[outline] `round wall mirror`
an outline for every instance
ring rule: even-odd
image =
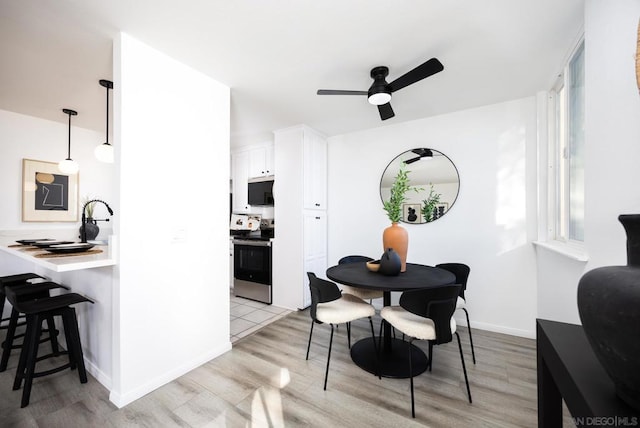
[[[418,193],[411,190],[406,193],[406,200],[402,208],[402,222],[413,224],[420,224],[432,222],[440,218],[448,212],[456,201],[459,190],[459,175],[457,169],[451,160],[444,154],[436,150],[425,148],[416,148],[402,153],[392,160],[383,173],[380,185],[380,193],[382,202],[388,200],[390,196],[390,189],[401,166],[406,165],[405,170],[408,171],[409,185],[419,189]]]

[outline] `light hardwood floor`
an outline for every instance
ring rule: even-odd
[[[20,392],[11,390],[17,357],[12,356],[9,370],[0,374],[0,427],[202,427],[406,427],[419,426],[442,427],[533,427],[537,426],[536,405],[536,362],[535,341],[506,335],[474,330],[477,364],[471,362],[467,331],[460,327],[474,404],[468,404],[456,341],[434,348],[434,371],[415,377],[416,419],[411,418],[408,380],[380,379],[360,369],[351,362],[346,342],[346,329],[342,326],[335,335],[327,391],[323,391],[323,381],[329,338],[329,326],[315,326],[309,362],[305,358],[310,321],[307,311],[293,313],[234,343],[233,350],[119,410],[108,401],[108,391],[92,378],[84,385],[79,384],[76,372],[67,371],[35,380],[30,405],[20,410]],[[368,321],[362,320],[353,323],[352,340],[369,336]],[[565,416],[565,426],[570,426],[571,420]],[[376,315],[376,329],[380,320]]]

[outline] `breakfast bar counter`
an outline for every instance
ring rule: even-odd
[[[17,244],[14,240],[0,243],[0,251],[10,254],[55,272],[65,272],[116,265],[116,261],[112,254],[111,245],[95,245],[91,251],[67,254],[59,254],[49,253],[45,250],[24,245]]]

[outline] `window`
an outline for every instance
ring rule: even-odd
[[[584,240],[584,150],[585,146],[584,115],[585,110],[584,41],[581,41],[572,53],[567,64],[550,93],[550,166],[552,173],[550,177],[553,181],[550,191],[549,205],[551,217],[549,222],[551,239],[568,243],[581,244]]]

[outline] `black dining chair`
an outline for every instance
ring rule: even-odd
[[[400,296],[399,306],[387,306],[382,309],[380,314],[384,320],[409,337],[409,345],[415,340],[427,340],[429,345],[428,356],[428,364],[430,368],[432,362],[433,346],[451,342],[455,333],[457,339],[469,402],[472,404],[472,400],[460,338],[456,330],[456,323],[453,317],[456,305],[456,301],[460,291],[461,285],[449,285],[440,287],[405,292]],[[411,346],[409,346],[409,375],[410,381],[412,417],[415,417],[414,389]]]
[[[466,302],[465,293],[470,272],[470,268],[468,265],[460,263],[442,263],[435,266],[438,268],[444,269],[452,273],[456,276],[456,284],[461,284],[461,289],[456,304],[456,310],[461,309],[465,312],[471,350],[473,363],[476,364],[476,360],[468,312],[466,306]]]
[[[371,303],[372,299],[383,298],[383,292],[376,290],[372,290],[344,285],[340,285],[344,293],[350,294],[360,298],[363,300],[367,300]],[[341,264],[363,262],[373,261],[374,259],[370,257],[366,256],[358,255],[350,255],[341,258],[337,264]]]
[[[312,272],[308,272],[309,284],[311,295],[310,315],[312,319],[306,357],[308,361],[314,324],[328,323],[331,327],[331,332],[324,383],[324,390],[326,390],[332,346],[334,330],[334,325],[345,323],[347,326],[348,346],[351,347],[350,335],[351,331],[350,326],[351,322],[358,319],[368,317],[370,323],[372,335],[375,343],[375,337],[373,328],[372,317],[375,313],[374,307],[361,299],[349,294],[342,294],[336,284],[330,281],[319,278]]]

